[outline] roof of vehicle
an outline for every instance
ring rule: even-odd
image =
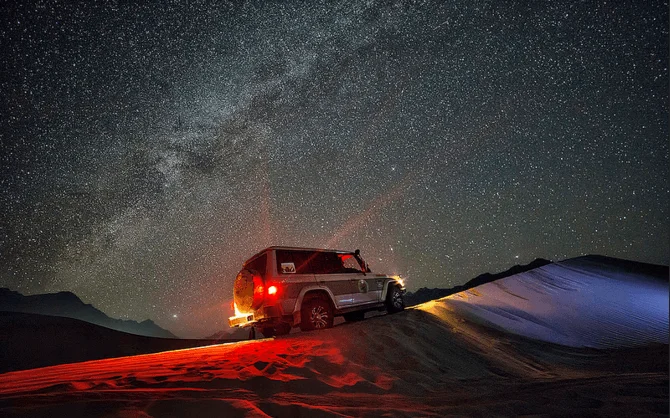
[[[354,251],[350,251],[330,249],[311,248],[301,247],[276,246],[270,246],[260,251],[245,261],[244,265],[245,264],[266,252],[270,250],[281,250],[308,251],[331,252],[342,254],[354,254]]]

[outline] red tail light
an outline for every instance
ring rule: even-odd
[[[268,295],[275,295],[277,292],[277,287],[275,286],[269,286],[267,291],[268,293]]]
[[[253,301],[252,305],[253,309],[257,309],[262,305],[264,296],[265,289],[263,285],[263,279],[258,275],[254,274],[253,279],[254,288],[253,297]]]

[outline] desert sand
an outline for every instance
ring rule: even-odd
[[[344,323],[328,330],[292,334],[280,338],[249,341],[52,366],[0,374],[0,415],[9,417],[30,416],[112,416],[133,417],[210,416],[516,416],[668,416],[667,282],[657,282],[628,272],[611,280],[603,280],[603,266],[578,264],[545,266],[533,279],[515,276],[411,308],[397,314],[373,317],[357,323]],[[647,298],[645,303],[629,303],[629,294],[619,292],[642,279],[639,297]],[[589,314],[588,326],[565,316],[564,311]],[[630,331],[631,321],[641,321],[649,326]],[[626,315],[612,315],[611,310],[624,310]],[[649,319],[649,309],[658,314],[658,319]],[[563,337],[563,345],[551,340]],[[533,308],[533,299],[543,303]],[[599,306],[607,316],[595,312]],[[657,301],[650,309],[650,298]]]

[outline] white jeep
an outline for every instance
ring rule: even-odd
[[[335,316],[343,316],[346,321],[362,320],[366,312],[376,310],[392,313],[404,310],[404,283],[399,277],[372,273],[358,251],[347,251],[288,247],[269,247],[247,260],[238,274],[234,286],[234,302],[235,316],[229,318],[229,326],[234,327],[257,327],[265,337],[288,334],[293,326],[299,326],[302,331],[332,327]]]

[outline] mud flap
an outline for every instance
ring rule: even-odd
[[[294,326],[298,326],[301,322],[301,312],[299,311],[297,311],[293,313],[293,324]]]

